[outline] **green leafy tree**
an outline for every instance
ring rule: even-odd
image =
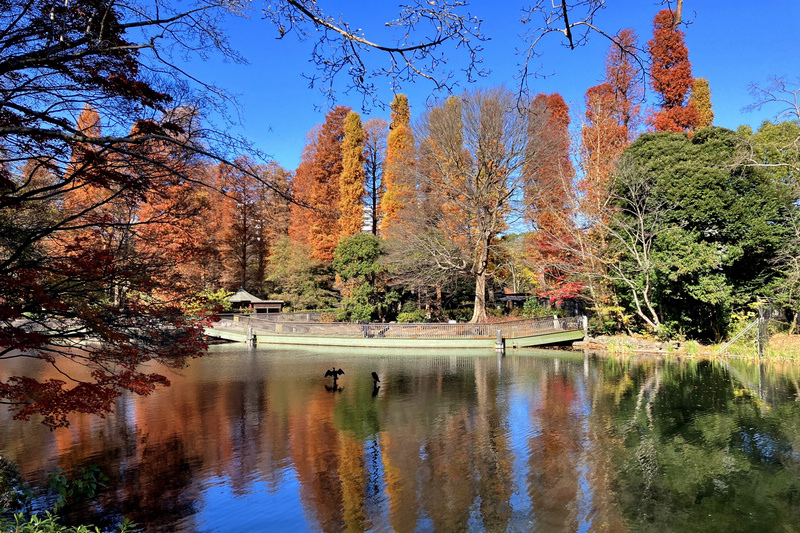
[[[794,208],[790,189],[760,169],[733,165],[735,151],[740,139],[735,132],[720,128],[709,128],[698,132],[690,140],[683,134],[667,133],[645,134],[626,151],[618,175],[614,200],[617,211],[610,225],[611,245],[606,261],[623,299],[651,329],[663,335],[679,330],[700,338],[719,339],[725,334],[733,307],[746,305],[767,292],[768,285],[779,276],[772,264],[787,235],[787,216]]]
[[[383,320],[387,306],[397,299],[394,291],[388,291],[382,274],[386,271],[380,259],[383,253],[380,239],[371,234],[361,233],[343,239],[335,250],[333,267],[344,286],[342,306],[337,318],[341,320],[368,321],[376,316]]]
[[[771,176],[771,179],[786,186],[795,200],[800,198],[800,183],[797,179],[797,170],[800,166],[800,121],[787,121],[776,123],[765,121],[758,130],[743,141],[742,153],[746,154],[745,161]],[[787,237],[775,259],[775,267],[782,275],[773,280],[769,293],[778,304],[792,313],[792,331],[796,330],[800,311],[800,211],[794,208],[787,210]]]
[[[333,276],[328,265],[321,261],[311,257],[311,246],[293,241],[286,236],[278,240],[273,247],[269,260],[269,266],[266,282],[268,290],[272,297],[283,299],[289,308],[298,309],[323,309],[332,307],[337,303],[337,299],[332,289]]]

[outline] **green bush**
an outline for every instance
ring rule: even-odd
[[[458,322],[467,322],[472,318],[473,312],[473,308],[458,308],[444,311],[443,313],[448,320],[454,320]]]
[[[695,356],[699,355],[700,351],[700,345],[696,341],[690,340],[685,343],[686,353],[691,356]]]
[[[0,531],[8,531],[16,533],[101,533],[100,529],[93,525],[66,526],[59,523],[58,516],[48,511],[42,516],[35,514],[29,517],[25,517],[22,513],[15,514],[12,520],[0,514]],[[116,530],[112,530],[121,533],[132,533],[138,530],[134,524],[125,518]]]
[[[12,461],[0,456],[0,512],[7,511],[15,511],[23,508],[29,503],[31,496],[31,490],[27,487],[23,481],[16,464]]]
[[[504,308],[496,309],[498,308],[487,308],[487,313],[488,315],[496,318],[500,318],[504,317],[506,313]]]
[[[556,308],[547,308],[542,306],[539,302],[537,298],[528,298],[523,305],[522,316],[525,318],[532,318],[551,317],[554,315],[561,317],[565,315],[564,310]]]
[[[420,323],[426,321],[426,313],[423,309],[410,312],[400,312],[397,317],[397,321],[400,323]]]
[[[183,303],[183,309],[186,314],[193,316],[201,315],[210,312],[215,313],[230,312],[232,305],[229,299],[234,293],[225,289],[221,289],[214,291],[207,289],[194,295]]]
[[[59,494],[59,498],[54,506],[55,510],[75,501],[92,498],[96,495],[98,490],[105,487],[105,483],[109,478],[103,474],[97,466],[93,465],[79,470],[77,478],[69,479],[63,469],[59,468],[48,476],[50,487]]]
[[[590,318],[589,327],[589,334],[594,337],[601,336],[613,336],[623,331],[618,321],[613,319],[594,316]]]
[[[92,525],[65,526],[59,522],[58,510],[72,502],[95,497],[99,488],[103,487],[108,478],[95,466],[80,469],[77,477],[71,480],[61,468],[49,475],[50,487],[59,494],[52,511],[46,511],[43,515],[35,514],[28,516],[21,512],[9,513],[28,505],[32,492],[24,485],[16,465],[12,462],[0,457],[0,531],[19,533],[101,533],[100,529]],[[122,522],[114,531],[122,533],[132,533],[137,531],[135,524],[124,518]]]

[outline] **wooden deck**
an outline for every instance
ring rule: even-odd
[[[278,322],[248,315],[235,315],[224,317],[212,327],[206,329],[207,336],[238,342],[246,342],[254,337],[256,344],[386,348],[494,348],[499,334],[508,348],[542,346],[580,340],[584,338],[584,317],[532,319],[486,324],[452,324],[434,323],[408,324],[292,322]]]

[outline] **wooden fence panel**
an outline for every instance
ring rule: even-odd
[[[246,329],[250,327],[266,332],[287,335],[414,339],[496,338],[498,330],[503,338],[510,339],[525,337],[560,331],[579,330],[583,328],[583,317],[551,318],[527,319],[485,324],[474,324],[464,323],[456,324],[434,323],[393,324],[371,323],[326,323],[310,321],[303,322],[291,321],[275,321],[271,318],[248,315],[235,315],[223,317],[217,325],[222,328]]]

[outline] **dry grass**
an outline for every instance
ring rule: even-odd
[[[765,350],[764,357],[770,359],[777,359],[800,360],[800,335],[783,334],[775,334],[771,336]],[[728,353],[732,355],[737,355],[747,357],[757,357],[757,350],[753,342],[737,343],[729,348]]]
[[[779,351],[787,353],[793,353],[795,357],[800,357],[800,335],[780,334],[776,334],[770,338],[768,348],[772,348]]]

